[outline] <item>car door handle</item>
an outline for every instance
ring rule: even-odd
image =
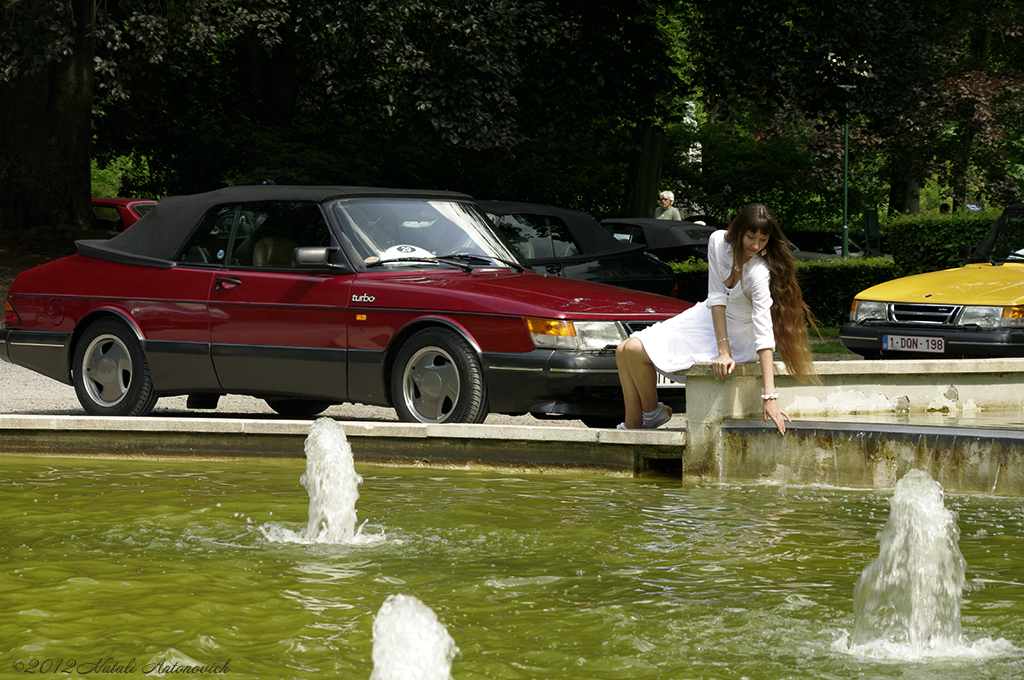
[[[216,290],[229,290],[241,285],[242,281],[240,279],[224,277],[215,279],[215,286]]]

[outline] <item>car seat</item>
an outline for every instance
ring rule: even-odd
[[[290,239],[274,237],[263,237],[258,240],[253,251],[253,265],[257,267],[292,267],[292,252],[296,246],[296,242]]]

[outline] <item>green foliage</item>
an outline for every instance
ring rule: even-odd
[[[898,272],[902,276],[957,267],[961,266],[960,251],[963,246],[977,246],[999,216],[1000,210],[990,210],[983,212],[959,212],[952,215],[940,215],[933,213],[892,217],[882,228],[882,235],[887,251],[891,252]]]
[[[668,131],[668,149],[663,170],[663,184],[673,190],[680,205],[690,206],[693,212],[708,212],[724,220],[750,202],[762,202],[771,207],[788,233],[796,229],[811,231],[829,230],[838,231],[842,225],[842,130],[817,131],[809,126],[787,125],[768,131],[735,123],[705,122],[698,125],[674,125]],[[859,187],[864,184],[873,200],[883,192],[877,184],[877,165],[862,158],[850,174],[849,189],[850,223],[859,221],[862,207],[868,201]]]
[[[158,198],[162,197],[164,193],[155,194],[148,192],[139,193],[133,191],[129,188],[142,182],[141,178],[148,175],[148,164],[146,160],[127,156],[117,156],[101,167],[96,159],[92,159],[91,170],[92,197]]]
[[[819,325],[826,326],[838,326],[846,321],[854,296],[864,289],[897,277],[895,266],[891,258],[869,258],[871,259],[822,260],[798,262],[797,275],[806,302],[814,314]],[[696,302],[707,299],[707,285],[708,269],[706,261],[693,259],[684,263],[675,262],[671,263],[677,277],[680,299]]]
[[[482,198],[530,200],[614,215],[621,205],[640,131],[670,113],[660,94],[675,87],[667,30],[658,22],[662,4],[649,0],[624,4],[567,0],[555,4],[521,0],[473,0],[457,3],[388,0],[372,3],[263,3],[199,1],[182,14],[126,0],[104,15],[102,93],[97,121],[97,146],[103,159],[143,151],[155,171],[130,189],[152,195],[201,191],[226,184],[258,182],[270,177],[279,183],[347,184],[460,190]],[[146,19],[114,15],[134,9]],[[166,54],[160,59],[142,58],[154,49]]]

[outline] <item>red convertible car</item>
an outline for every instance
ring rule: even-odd
[[[88,414],[134,416],[149,414],[160,395],[189,395],[189,407],[214,409],[220,395],[231,393],[258,396],[284,416],[311,417],[333,404],[349,402],[392,406],[403,422],[481,422],[489,412],[578,418],[595,427],[615,424],[623,408],[612,349],[630,332],[685,310],[691,303],[605,285],[533,273],[469,196],[455,193],[343,187],[242,186],[161,200],[143,220],[109,240],[79,240],[76,254],[20,273],[9,290],[0,337],[0,358],[73,386]],[[678,410],[685,408],[682,387],[662,389],[661,399]]]
[[[95,220],[98,226],[104,226],[113,231],[121,232],[131,226],[145,215],[158,201],[151,199],[100,198],[92,198],[92,206]]]

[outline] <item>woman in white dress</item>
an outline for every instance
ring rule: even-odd
[[[763,375],[763,415],[766,422],[772,422],[784,434],[787,415],[780,408],[774,382],[774,351],[777,347],[788,369],[801,381],[815,374],[808,340],[807,323],[814,324],[813,316],[803,299],[796,277],[796,265],[789,246],[771,210],[758,202],[745,206],[725,230],[715,231],[709,240],[708,253],[709,275],[708,298],[679,315],[635,333],[616,348],[616,360],[625,403],[625,421],[618,427],[655,429],[669,420],[672,410],[657,401],[657,373],[668,374],[687,369],[696,363],[712,363],[714,375],[721,380],[729,376],[738,362],[760,361]]]

